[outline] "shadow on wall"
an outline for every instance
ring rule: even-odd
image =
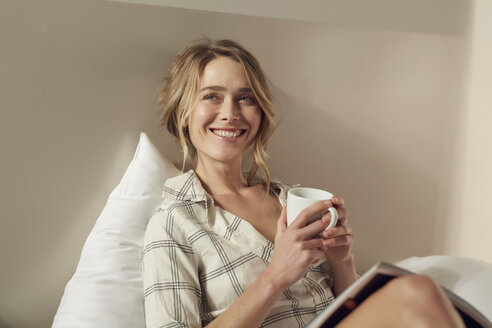
[[[0,320],[0,327],[3,328],[10,328],[11,326],[6,323],[8,322],[5,322],[1,317]],[[4,306],[0,306],[0,311],[2,311],[2,313],[6,313],[7,310],[2,307]]]

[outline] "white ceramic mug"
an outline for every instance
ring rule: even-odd
[[[305,208],[321,200],[331,200],[334,195],[326,191],[313,188],[297,187],[299,188],[293,188],[288,191],[287,198],[287,225],[290,225]],[[326,229],[333,227],[337,224],[338,218],[337,210],[333,207],[327,209],[331,215],[331,219],[330,223]],[[312,222],[321,218],[321,217],[328,212],[318,213],[309,219],[308,223]]]

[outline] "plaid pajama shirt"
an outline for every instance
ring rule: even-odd
[[[144,301],[147,327],[203,327],[227,309],[256,279],[268,266],[274,251],[274,245],[261,234],[248,222],[214,205],[214,201],[205,191],[193,170],[166,181],[163,194],[164,200],[150,220],[145,236],[142,253],[145,296]],[[332,282],[328,267],[323,263],[311,267],[303,278],[286,290],[276,303],[271,312],[262,323],[262,327],[303,327],[335,299],[331,290]],[[286,201],[286,195],[289,185],[274,181],[270,186],[283,206]]]

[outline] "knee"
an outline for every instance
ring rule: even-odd
[[[430,277],[423,275],[408,275],[393,280],[388,283],[388,288],[392,290],[394,293],[398,294],[401,299],[420,304],[425,303],[435,304],[441,302],[443,297],[442,292],[438,284]]]
[[[400,304],[399,315],[405,321],[424,327],[432,327],[437,323],[443,323],[443,321],[450,323],[458,319],[453,312],[452,306],[440,287],[432,278],[424,275],[410,275],[394,279],[388,283],[385,287],[392,297],[399,299]],[[444,324],[443,327],[448,325]]]

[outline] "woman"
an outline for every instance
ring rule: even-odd
[[[230,40],[206,41],[191,44],[178,54],[160,96],[164,125],[181,143],[185,160],[190,162],[192,170],[166,181],[162,204],[151,219],[146,233],[143,257],[146,320],[148,327],[267,327],[302,327],[329,305],[337,295],[357,279],[351,250],[354,238],[347,222],[347,212],[342,198],[337,196],[330,201],[316,203],[302,212],[291,225],[287,228],[285,205],[288,184],[272,181],[265,163],[265,148],[274,127],[274,110],[265,76],[256,59],[244,48]],[[412,324],[416,321],[453,325],[461,323],[459,317],[437,286],[428,278],[416,276],[397,280],[373,295],[341,323],[353,327],[396,323],[395,319]],[[320,220],[307,224],[309,217],[332,206],[338,210],[339,218],[337,226],[324,231],[330,220],[328,213]],[[250,148],[253,156],[247,179],[242,175],[243,159]],[[414,286],[425,287],[426,293],[414,292]],[[259,168],[265,178],[257,178]],[[412,304],[422,302],[427,305],[420,307]],[[323,238],[317,236],[321,231]]]

